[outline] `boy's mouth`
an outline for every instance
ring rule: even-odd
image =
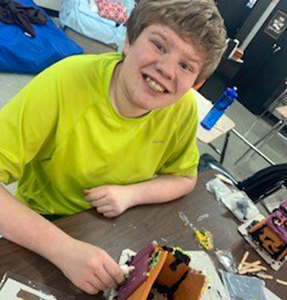
[[[143,77],[148,86],[154,91],[160,93],[168,93],[168,92],[165,88],[150,77],[149,76],[144,74]]]

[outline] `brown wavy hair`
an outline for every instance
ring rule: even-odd
[[[209,77],[217,67],[226,48],[226,40],[227,38],[223,20],[213,0],[140,0],[132,12],[130,17],[127,22],[127,37],[130,44],[134,42],[145,28],[153,24],[161,24],[167,26],[176,32],[182,38],[187,41],[190,40],[197,50],[203,59],[204,64],[196,82],[197,83]]]

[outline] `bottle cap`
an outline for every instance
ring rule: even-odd
[[[232,87],[234,88],[226,88],[226,92],[227,96],[233,99],[234,101],[238,96],[237,91],[237,87]]]

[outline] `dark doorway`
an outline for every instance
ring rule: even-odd
[[[287,74],[287,32],[286,28],[287,24],[287,0],[279,2],[274,10],[245,51],[244,56],[244,64],[234,79],[235,83],[239,89],[239,100],[247,109],[256,114],[261,114],[275,99],[286,88],[285,81]],[[276,33],[277,19],[282,21],[281,26]],[[273,24],[276,27],[272,28]],[[286,27],[284,24],[286,21]]]
[[[237,38],[237,34],[241,29],[243,25],[247,20],[248,18],[252,17],[252,13],[257,6],[255,5],[261,4],[262,0],[253,1],[251,0],[219,0],[215,1],[222,16],[223,17],[228,36],[228,37],[232,39]],[[227,86],[231,87],[235,85],[232,79],[238,71],[241,66],[242,65],[227,58],[229,53],[227,51],[224,56],[219,66],[213,75],[208,79],[200,90],[203,95],[214,102],[221,94]],[[245,35],[240,35],[244,40]],[[253,5],[247,5],[253,3]]]
[[[236,35],[248,17],[251,12],[251,10],[255,7],[256,3],[254,6],[248,6],[248,3],[252,2],[249,0],[218,0],[216,1],[215,1],[220,12],[224,20],[228,35],[228,37],[233,38],[235,38]]]

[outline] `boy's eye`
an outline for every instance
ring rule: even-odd
[[[180,63],[181,68],[185,70],[192,71],[191,67],[187,64],[185,63]]]
[[[165,49],[160,43],[156,42],[154,42],[155,45],[157,49],[161,52],[165,53]]]

